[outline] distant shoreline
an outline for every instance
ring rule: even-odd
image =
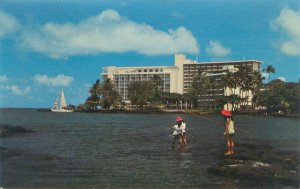
[[[215,115],[219,114],[220,110],[211,110],[207,109],[197,110],[188,110],[182,109],[184,110],[176,109],[117,109],[107,110],[101,109],[103,110],[76,110],[73,112],[84,113],[113,113],[134,114],[181,114],[202,115]],[[280,113],[264,114],[265,113],[261,111],[249,110],[240,110],[236,112],[235,111],[233,115],[239,115],[260,116],[271,116],[275,117],[292,118],[300,118],[300,114],[289,114],[285,115]],[[29,110],[36,110],[40,112],[51,112],[51,108],[0,108],[0,110],[18,109]]]
[[[215,115],[219,114],[220,110],[212,110],[206,109],[208,110],[193,110],[165,109],[117,109],[107,110],[101,109],[103,110],[76,110],[73,112],[86,113],[114,113],[135,114],[182,114],[203,115]],[[286,115],[277,113],[269,114],[263,114],[265,113],[261,111],[247,110],[240,110],[236,112],[234,112],[234,115],[241,115],[258,116],[256,115],[263,116],[283,117],[296,118],[300,118],[300,114],[290,114]],[[46,112],[51,112],[51,109],[45,108],[19,108],[22,109],[37,109],[37,111]],[[3,109],[20,109],[18,108],[0,108]]]

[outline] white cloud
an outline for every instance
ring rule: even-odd
[[[286,78],[284,77],[279,77],[276,79],[282,80],[280,81],[286,82]]]
[[[282,36],[284,40],[280,42],[280,51],[285,54],[291,56],[300,56],[300,9],[296,11],[288,8],[283,8],[281,11],[279,16],[271,23],[271,27],[273,30],[281,32]]]
[[[0,82],[4,82],[8,81],[8,77],[4,75],[0,75]]]
[[[22,46],[26,49],[45,54],[53,58],[65,58],[76,55],[86,55],[107,52],[119,53],[128,52],[135,52],[147,55],[158,55],[178,53],[189,53],[198,54],[199,52],[198,44],[196,39],[190,31],[183,27],[180,27],[174,30],[172,29],[166,32],[165,31],[157,30],[151,26],[144,23],[137,23],[122,16],[115,10],[105,10],[96,16],[88,18],[76,24],[72,23],[59,24],[49,22],[42,26],[38,30],[32,31],[27,31],[22,37]]]
[[[25,95],[29,93],[31,89],[31,87],[27,87],[23,89],[21,89],[17,86],[16,85],[12,85],[11,87],[10,85],[10,89],[13,93],[14,94],[20,96],[21,96]]]
[[[46,76],[48,75],[35,75],[33,79],[33,80],[39,83],[44,85],[56,87],[59,86],[69,86],[73,80],[73,77],[67,76],[61,74],[54,77],[53,78]]]
[[[19,29],[19,24],[15,17],[5,12],[0,10],[0,38],[4,37],[4,36],[16,31],[17,30]]]
[[[209,46],[206,47],[206,53],[214,57],[223,57],[228,55],[232,52],[231,51],[229,48],[225,48],[219,41],[212,40],[209,42]]]
[[[13,85],[9,86],[1,86],[0,89],[4,89],[12,92],[14,95],[21,96],[28,94],[31,90],[31,87],[26,87],[22,89],[18,86],[16,85]]]

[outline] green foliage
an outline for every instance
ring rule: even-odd
[[[207,78],[206,73],[201,70],[199,70],[198,74],[194,76],[192,84],[190,88],[189,87],[188,96],[189,100],[192,102],[193,106],[194,107],[198,107],[199,103],[198,101],[200,97],[206,94],[210,86],[209,85],[210,81],[208,77]]]
[[[100,101],[100,96],[98,92],[100,87],[100,80],[96,80],[96,81],[89,90],[90,95],[86,100],[84,105],[82,105],[82,108],[86,110],[87,109],[91,109],[95,110],[98,108],[96,107],[100,105],[99,99]]]
[[[258,93],[256,101],[257,101],[257,105],[265,107],[268,112],[271,113],[282,111],[286,114],[290,112],[293,113],[299,113],[300,90],[299,83],[285,83],[280,80],[275,80],[270,83],[270,87],[267,89]]]
[[[85,108],[90,109],[97,109],[98,106],[100,106],[104,109],[109,109],[113,107],[115,107],[120,103],[121,99],[121,98],[117,91],[114,90],[114,86],[110,79],[106,79],[102,84],[98,79],[96,82],[89,90],[90,96],[86,99]]]
[[[118,92],[114,90],[114,86],[110,79],[106,79],[100,86],[98,90],[98,92],[100,96],[100,104],[103,109],[109,109],[115,107],[119,104],[121,100],[121,96],[118,93]]]
[[[275,73],[275,68],[271,65],[267,65],[266,68],[265,67],[262,71],[266,73],[268,73],[268,80],[270,83],[270,75],[271,73]]]
[[[237,70],[233,71],[227,71],[225,75],[209,76],[206,72],[201,71],[200,69],[198,74],[194,76],[192,85],[189,89],[189,99],[193,102],[194,108],[201,104],[206,102],[202,100],[210,100],[212,105],[215,107],[221,107],[225,104],[229,103],[233,105],[233,108],[237,108],[239,104],[240,105],[248,105],[249,95],[250,97],[250,91],[255,95],[259,89],[261,85],[262,77],[260,73],[256,71],[252,72],[250,68],[245,66],[239,66]],[[220,91],[226,90],[226,88],[230,90],[229,94],[220,93]],[[240,89],[238,94],[237,91],[238,87]]]
[[[162,102],[167,105],[168,109],[171,105],[177,105],[179,101],[182,101],[183,99],[181,94],[175,93],[162,93]]]
[[[138,105],[142,108],[145,105],[147,105],[147,101],[148,103],[152,96],[153,97],[155,85],[150,81],[139,81],[137,82],[131,82],[128,87],[128,97],[133,105]]]

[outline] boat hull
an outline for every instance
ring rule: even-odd
[[[62,113],[75,112],[73,110],[61,109],[51,109],[52,112],[59,112],[57,113],[62,112]]]

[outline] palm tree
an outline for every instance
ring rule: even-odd
[[[237,79],[239,82],[240,92],[239,96],[243,98],[245,100],[244,102],[245,104],[243,105],[248,105],[249,96],[249,92],[252,91],[253,91],[254,75],[254,74],[249,67],[240,67],[238,73],[238,75]]]
[[[252,84],[251,82],[251,87],[250,87],[253,94],[252,103],[252,107],[255,108],[256,101],[257,99],[257,95],[259,92],[261,88],[262,84],[262,80],[264,80],[264,78],[260,72],[256,71],[253,72]]]
[[[224,85],[225,91],[227,87],[228,88],[230,89],[232,94],[234,93],[235,82],[236,82],[234,75],[230,72],[226,72],[228,73],[222,77],[223,87]]]
[[[236,98],[239,97],[236,93],[236,89],[237,89],[242,86],[242,80],[240,77],[240,71],[236,72],[232,72],[228,71],[226,75],[225,75],[221,78],[222,80],[222,85],[224,86],[224,90],[230,89],[230,94],[225,94],[226,98],[223,99],[227,99],[227,103],[231,103],[232,105],[232,110],[234,110],[241,101],[241,98]]]
[[[271,65],[267,65],[267,67],[261,71],[264,71],[262,72],[268,73],[268,82],[270,82],[270,73],[275,73],[275,68]]]

